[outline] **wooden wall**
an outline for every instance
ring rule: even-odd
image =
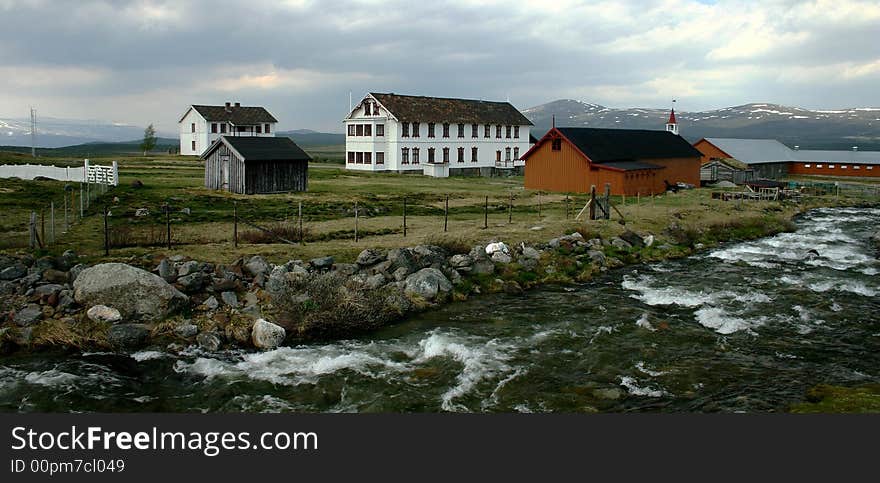
[[[661,192],[665,191],[664,179],[673,184],[679,182],[683,182],[699,186],[700,182],[700,170],[701,162],[700,158],[678,158],[646,159],[641,161],[652,164],[665,167],[657,175],[657,186]]]
[[[228,173],[229,184],[226,190],[237,193],[244,193],[245,185],[245,168],[244,164],[229,147],[222,143],[205,161],[205,184],[206,188],[218,190],[224,189],[221,173],[221,156],[229,156],[229,175]]]
[[[308,180],[308,161],[292,161],[282,160],[280,161],[256,161],[247,163],[246,180],[246,194],[306,191]]]
[[[704,139],[702,139],[693,146],[702,153],[701,164],[705,164],[713,159],[723,159],[730,158],[730,156],[716,147],[712,144]]]
[[[833,163],[829,164],[825,162],[791,162],[789,165],[789,174],[794,175],[810,175],[860,177],[880,177],[880,165],[867,165],[848,163],[841,164],[837,163]],[[834,165],[834,169],[829,167]],[[817,166],[823,166],[819,169]]]
[[[552,142],[547,141],[530,154],[525,163],[525,188],[559,192],[586,193],[590,190],[588,161],[572,146],[568,143],[563,141],[560,151],[552,151]]]

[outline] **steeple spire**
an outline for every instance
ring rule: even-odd
[[[666,124],[666,131],[674,134],[679,136],[679,130],[675,114],[674,107],[674,103],[677,101],[673,99],[673,106],[670,112],[669,118]]]

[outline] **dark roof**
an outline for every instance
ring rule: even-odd
[[[261,107],[239,106],[240,107],[230,106],[228,112],[226,106],[217,106],[193,105],[192,107],[209,122],[230,122],[236,125],[250,125],[268,122],[272,123],[278,122],[265,108]]]
[[[243,157],[245,162],[252,161],[308,161],[312,158],[288,137],[263,137],[241,136],[222,136],[207,150],[202,155],[203,159],[207,158],[220,142],[224,141],[228,144]]]
[[[516,125],[533,125],[519,110],[508,102],[500,102],[451,98],[445,98],[376,93],[370,93],[377,100],[400,121],[415,122],[459,122],[466,123]]]
[[[670,132],[654,130],[612,129],[590,128],[557,128],[562,134],[595,163],[606,164],[610,161],[628,161],[658,158],[685,158],[702,157],[701,153],[683,138]]]
[[[635,161],[611,161],[609,162],[604,162],[600,164],[596,164],[595,166],[608,167],[618,169],[625,171],[656,169],[663,169],[663,167],[653,164]]]
[[[535,144],[539,141],[538,140],[534,135],[530,133],[529,138],[529,143],[531,144]]]

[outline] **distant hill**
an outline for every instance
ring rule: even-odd
[[[344,134],[326,133],[318,132],[307,129],[297,129],[299,130],[283,131],[276,132],[276,135],[289,137],[300,146],[320,146],[345,145],[345,138]]]
[[[94,142],[107,143],[117,143],[142,138],[145,126],[137,126],[121,123],[93,120],[65,119],[38,116],[36,135],[37,147],[50,148],[66,147]],[[21,118],[2,118],[0,122],[0,145],[19,146],[31,146],[30,120]],[[158,133],[167,136],[172,133]]]
[[[134,141],[114,142],[94,142],[54,148],[36,148],[37,156],[56,157],[62,157],[66,156],[79,157],[125,155],[133,155],[142,154],[139,147],[141,140]],[[170,148],[179,149],[179,140],[159,137],[157,141],[157,147],[150,152],[157,153],[168,152]],[[15,146],[0,146],[0,151],[30,153],[31,147]]]
[[[798,145],[806,149],[849,149],[854,145],[863,150],[880,150],[880,108],[854,108],[834,110],[813,110],[762,103],[753,103],[740,106],[700,112],[675,112],[682,136],[693,142],[705,137],[766,138],[777,139],[791,146]],[[535,136],[540,137],[551,127],[552,115],[556,115],[556,125],[562,127],[588,127],[642,129],[663,129],[670,112],[666,109],[633,108],[625,109],[616,109],[569,99],[554,101],[522,111],[535,125]]]

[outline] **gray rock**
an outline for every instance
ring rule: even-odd
[[[67,272],[62,271],[50,268],[42,272],[42,279],[47,282],[55,284],[66,284],[69,280],[69,276]]]
[[[425,245],[420,245],[413,248],[412,252],[416,259],[417,264],[419,268],[424,268],[431,267],[438,268],[444,265],[446,261],[445,252],[441,247]]]
[[[172,261],[170,262],[177,263],[182,262],[186,260],[185,256],[180,254],[176,254],[168,258]]]
[[[606,265],[606,258],[603,252],[596,250],[591,250],[587,252],[587,254],[591,261],[601,267]]]
[[[21,327],[16,331],[12,333],[12,340],[16,345],[20,346],[25,347],[30,345],[33,339],[33,327],[27,326],[29,327]]]
[[[24,308],[17,311],[12,319],[16,324],[22,327],[29,326],[41,320],[43,316],[42,309],[38,304],[29,304]]]
[[[238,308],[239,304],[238,298],[236,293],[232,291],[221,292],[221,299],[224,304],[232,308]]]
[[[611,245],[616,248],[621,249],[628,249],[632,248],[632,245],[626,241],[618,237],[616,237],[611,240]]]
[[[621,390],[614,388],[604,388],[600,389],[595,389],[593,392],[593,396],[599,399],[617,400],[621,398],[622,394]]]
[[[153,322],[163,320],[169,315],[185,307],[189,298],[158,276],[135,267],[119,263],[105,263],[83,270],[73,284],[75,301],[82,305],[111,305],[119,310],[126,319]]]
[[[28,273],[28,267],[21,263],[17,263],[13,265],[6,268],[0,272],[0,280],[10,281],[19,279],[25,277]]]
[[[72,310],[76,305],[72,290],[64,290],[59,293],[57,309],[63,311],[67,311]]]
[[[115,324],[122,320],[122,316],[119,310],[105,305],[97,305],[88,309],[86,316],[94,322]]]
[[[0,271],[5,269],[18,263],[19,263],[18,259],[8,255],[0,254]]]
[[[220,348],[221,344],[221,339],[215,334],[202,332],[204,333],[199,333],[196,337],[196,341],[200,348],[210,351],[216,351]]]
[[[326,256],[312,259],[309,263],[313,268],[319,271],[325,270],[329,270],[333,265],[335,261],[332,256]]]
[[[528,271],[532,271],[537,267],[539,263],[538,259],[532,258],[523,257],[521,256],[518,260],[518,262],[522,268]]]
[[[527,246],[522,249],[521,257],[524,258],[534,259],[536,260],[540,259],[541,253],[540,251],[530,246]]]
[[[209,276],[208,276],[202,272],[197,272],[178,278],[176,282],[185,293],[195,293],[201,291],[211,281]]]
[[[357,256],[356,262],[359,266],[366,267],[374,265],[385,260],[386,258],[386,254],[384,251],[376,249],[365,249]]]
[[[701,250],[705,248],[705,245],[702,243],[698,243],[694,245],[694,249],[699,250]]]
[[[112,346],[119,348],[125,348],[127,349],[143,347],[149,341],[150,332],[146,325],[142,324],[118,324],[111,327],[108,332],[108,339]]]
[[[625,232],[621,234],[619,238],[620,238],[628,243],[633,247],[642,248],[646,245],[642,237],[636,233],[630,230],[626,230]]]
[[[157,267],[157,271],[158,275],[169,283],[173,283],[176,279],[177,275],[168,259],[169,258],[163,258]]]
[[[374,290],[379,288],[385,284],[385,277],[381,274],[374,274],[374,275],[367,277],[364,283],[364,287],[369,290]]]
[[[271,293],[269,294],[280,294],[287,288],[287,275],[289,272],[287,265],[280,265],[273,268],[265,284],[265,289]]]
[[[48,269],[55,269],[55,260],[51,257],[45,256],[37,259],[34,263],[33,267],[40,271],[44,271]]]
[[[210,296],[203,304],[208,310],[213,311],[218,309],[219,307],[219,303],[217,299],[213,296]]]
[[[492,254],[491,259],[494,262],[504,264],[508,264],[512,262],[512,257],[508,254],[501,251],[497,251]]]
[[[391,262],[391,266],[389,270],[393,272],[400,268],[405,268],[408,274],[415,272],[417,269],[418,263],[412,251],[407,248],[396,248],[389,251],[388,256],[388,261]]]
[[[191,260],[180,265],[177,272],[177,277],[184,277],[200,271],[199,262]]]
[[[11,295],[15,293],[15,286],[12,282],[8,281],[0,281],[0,296],[6,296]]]
[[[485,246],[481,245],[475,245],[471,250],[468,255],[469,255],[473,261],[489,259],[485,249]]]
[[[47,285],[42,285],[35,288],[34,293],[37,296],[41,298],[59,294],[64,288],[62,285],[56,284],[45,284]]]
[[[178,326],[174,329],[175,334],[180,337],[188,339],[193,337],[197,335],[199,331],[198,327],[194,324],[189,323],[185,323]]]
[[[70,283],[73,283],[83,270],[84,270],[88,267],[83,264],[79,264],[72,267],[69,271],[69,277]]]
[[[417,295],[427,300],[432,300],[444,298],[452,291],[453,285],[448,279],[440,270],[433,268],[424,268],[406,278],[404,288],[405,293],[409,295]]]
[[[247,273],[254,277],[267,274],[270,270],[270,265],[266,259],[261,256],[257,255],[252,257],[244,264],[244,268]]]
[[[396,281],[400,282],[406,279],[410,275],[410,271],[405,267],[398,267],[394,272],[391,277]]]
[[[273,350],[282,344],[286,336],[286,332],[284,328],[280,326],[263,319],[257,319],[252,328],[252,341],[255,347],[264,350]]]
[[[28,289],[32,287],[37,283],[42,279],[40,271],[34,273],[30,273],[24,277],[19,279],[18,282],[21,288]]]
[[[259,298],[256,293],[252,292],[248,292],[245,294],[244,301],[246,306],[256,306],[259,302]]]
[[[454,268],[458,270],[462,270],[469,271],[475,261],[468,255],[458,254],[453,256],[449,260],[449,265]]]
[[[350,277],[358,272],[359,268],[360,268],[358,264],[337,263],[333,266],[333,270],[346,277]]]
[[[57,268],[63,271],[68,271],[76,265],[78,260],[78,256],[75,252],[71,250],[67,250],[56,260]]]
[[[495,266],[493,262],[489,260],[483,259],[475,262],[471,268],[471,273],[478,275],[489,275],[495,273]]]

